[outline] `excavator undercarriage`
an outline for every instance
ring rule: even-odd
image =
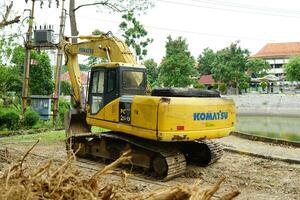
[[[125,135],[122,133],[114,132],[110,131],[110,132],[83,134],[75,136],[69,138],[69,143],[71,143],[72,151],[77,152],[77,157],[84,157],[101,158],[105,160],[115,160],[121,156],[126,151],[130,150],[132,158],[130,163],[134,166],[143,168],[148,174],[157,179],[164,180],[169,180],[184,173],[186,169],[186,164],[192,164],[200,166],[207,166],[217,161],[222,155],[223,151],[220,144],[211,140],[207,140],[188,142],[178,142],[172,143],[151,141],[132,136]]]

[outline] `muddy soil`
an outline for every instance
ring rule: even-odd
[[[293,199],[300,200],[300,165],[290,164],[279,161],[274,161],[226,152],[224,152],[224,156],[216,163],[210,166],[205,168],[194,166],[188,166],[186,173],[179,177],[167,182],[154,182],[145,180],[142,175],[137,174],[138,179],[131,178],[127,180],[128,188],[128,192],[133,194],[138,191],[149,191],[182,183],[193,184],[200,181],[200,187],[206,187],[216,182],[224,174],[227,178],[222,188],[216,195],[232,188],[239,188],[241,194],[235,199]],[[32,155],[28,158],[33,166],[48,158],[62,160],[66,158],[65,147],[64,142],[57,142],[52,144],[40,143],[31,153],[42,156],[46,156],[43,158]],[[6,147],[10,148],[9,151],[13,154],[17,154],[17,152],[25,152],[34,142],[24,142],[20,141],[15,143],[0,143],[1,150]],[[90,164],[84,163],[85,168],[81,168],[83,174],[89,176],[96,172],[92,169],[100,169],[105,164]],[[112,182],[120,182],[120,176],[114,175],[105,175],[105,181]],[[4,163],[0,159],[0,173],[3,173]],[[135,178],[135,175],[130,176]]]

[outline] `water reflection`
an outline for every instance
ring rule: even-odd
[[[237,131],[248,133],[255,135],[268,137],[272,138],[281,139],[292,141],[300,142],[300,118],[292,117],[265,116],[239,116],[241,115],[237,116]]]

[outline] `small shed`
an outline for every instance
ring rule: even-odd
[[[35,111],[40,115],[40,119],[43,120],[50,120],[51,108],[51,98],[48,96],[36,95],[32,95],[31,98],[31,105],[30,103],[31,108]]]

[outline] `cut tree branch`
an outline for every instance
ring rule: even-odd
[[[20,17],[22,16],[16,16],[14,19],[8,20],[9,15],[11,11],[13,5],[13,1],[11,1],[9,6],[6,7],[6,11],[1,22],[0,23],[0,29],[4,28],[6,26],[11,24],[18,23],[20,21]]]
[[[106,6],[110,8],[115,11],[119,12],[123,12],[127,10],[125,9],[123,9],[123,10],[119,8],[115,5],[108,2],[108,1],[105,1],[101,2],[87,4],[84,4],[79,6],[74,9],[74,12],[80,8],[83,7],[98,5],[101,5]]]

